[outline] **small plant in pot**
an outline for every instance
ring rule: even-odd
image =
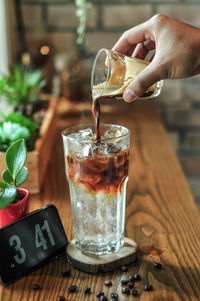
[[[23,188],[19,188],[18,186],[25,182],[28,176],[28,168],[24,166],[27,158],[27,151],[24,139],[19,139],[10,146],[7,150],[5,155],[5,159],[7,167],[2,173],[2,181],[0,181],[0,227],[1,227],[20,218],[28,213],[29,207],[29,191]]]
[[[8,104],[14,107],[14,111],[15,111],[33,120],[37,121],[39,112],[42,114],[47,105],[45,102],[40,100],[40,91],[44,87],[46,83],[46,79],[43,78],[42,71],[38,69],[35,70],[29,66],[15,65],[10,71],[9,75],[3,76],[0,80],[0,94],[6,97]]]
[[[3,115],[5,114],[0,113],[0,117],[3,121],[0,121],[0,152],[5,152],[9,147],[12,143],[21,138],[25,139],[26,147],[27,145],[27,150],[30,151],[34,150],[35,145],[36,141],[39,136],[39,125],[23,115],[19,114],[15,112],[13,112],[8,115]]]

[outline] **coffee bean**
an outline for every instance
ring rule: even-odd
[[[124,271],[128,271],[128,267],[126,266],[122,266],[121,269],[121,271],[126,272]]]
[[[140,281],[141,279],[140,275],[137,273],[135,274],[134,275],[134,280],[136,281]]]
[[[118,298],[118,294],[116,293],[111,293],[110,296],[111,298],[117,300]]]
[[[68,291],[71,292],[76,292],[77,288],[77,286],[76,285],[72,285],[68,287]]]
[[[154,261],[153,265],[155,268],[160,269],[162,268],[162,264],[155,262]]]
[[[85,288],[84,289],[84,293],[86,294],[90,294],[91,292],[91,288],[87,287]]]
[[[130,280],[127,284],[127,285],[129,288],[133,288],[134,286],[134,282],[130,282]]]
[[[121,294],[125,294],[130,295],[130,290],[127,288],[122,288],[121,292],[123,293]]]
[[[100,291],[99,291],[96,293],[96,297],[101,298],[99,297],[104,296],[104,292]]]
[[[40,289],[40,285],[38,284],[33,284],[32,287],[33,290],[39,290]]]
[[[57,300],[60,301],[65,301],[65,297],[63,296],[58,296]]]
[[[129,281],[130,280],[122,279],[121,281],[121,285],[127,285]]]
[[[147,284],[146,286],[145,284],[144,290],[147,291],[152,291],[153,290],[153,286],[151,284]]]
[[[104,285],[108,287],[112,286],[112,281],[110,280],[107,281],[106,282],[105,280]]]
[[[131,295],[134,296],[138,296],[138,291],[135,289],[131,291]]]
[[[107,301],[109,299],[105,296],[101,296],[100,299],[100,301]]]
[[[129,281],[132,282],[136,281],[135,280],[134,277],[134,275],[130,275],[129,277]]]
[[[70,275],[71,271],[72,270],[66,270],[61,273],[62,275],[62,277],[66,277]]]

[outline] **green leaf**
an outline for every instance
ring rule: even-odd
[[[4,170],[2,173],[2,177],[3,181],[4,181],[10,184],[13,182],[13,179],[8,169]]]
[[[5,76],[6,77],[2,77],[0,80],[0,93],[2,94],[7,83],[7,77]]]
[[[13,180],[15,180],[18,173],[22,168],[24,165],[26,161],[27,156],[27,152],[26,148],[25,141],[24,139],[19,139],[10,146],[6,152],[6,156],[5,157],[7,166],[9,171],[13,178]]]
[[[16,186],[18,186],[25,182],[26,178],[27,179],[29,172],[28,173],[28,168],[24,167],[18,172],[18,173],[16,177]]]
[[[6,116],[2,114],[3,117],[5,121],[11,121],[11,122],[20,124],[20,125],[25,127],[28,128],[31,133],[33,133],[38,127],[38,125],[34,122],[32,121],[28,118],[23,115],[20,114],[15,112],[14,112],[10,113],[10,114]]]
[[[44,79],[40,81],[37,86],[38,89],[42,89],[45,85],[47,81]]]
[[[0,192],[3,188],[4,189],[9,186],[9,184],[3,181],[0,181]]]
[[[43,75],[41,70],[35,70],[29,67],[25,67],[20,65],[15,65],[8,75],[1,81],[0,82],[0,93],[6,96],[8,101],[9,102],[16,105],[25,104],[27,104],[37,100],[40,90],[45,84],[46,82],[43,81]]]
[[[26,139],[30,137],[31,134],[28,128],[24,127],[17,123],[13,123],[9,121],[7,122],[8,121],[4,122],[3,123],[1,127],[0,125],[0,140],[5,143],[6,142],[13,142],[21,138],[22,138]]]
[[[12,203],[16,196],[17,192],[17,191],[16,187],[7,183],[1,181],[0,184],[0,193],[1,191],[0,198],[0,209],[2,209],[6,207],[10,204]]]
[[[26,138],[30,137],[30,131],[25,127],[19,126],[16,130],[16,131],[11,134],[10,137],[12,141],[15,141],[21,138],[27,139]]]

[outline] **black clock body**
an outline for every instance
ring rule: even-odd
[[[64,254],[68,241],[61,221],[57,209],[54,205],[50,204],[39,209],[12,223],[5,226],[0,229],[0,280],[2,284],[6,285],[18,279],[39,267],[50,260],[61,254]]]

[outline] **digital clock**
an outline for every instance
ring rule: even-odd
[[[65,252],[66,246],[68,242],[64,229],[57,210],[54,205],[50,204],[35,211],[12,223],[5,226],[0,229],[0,277],[1,283],[6,285],[14,281],[37,268],[51,259]]]

